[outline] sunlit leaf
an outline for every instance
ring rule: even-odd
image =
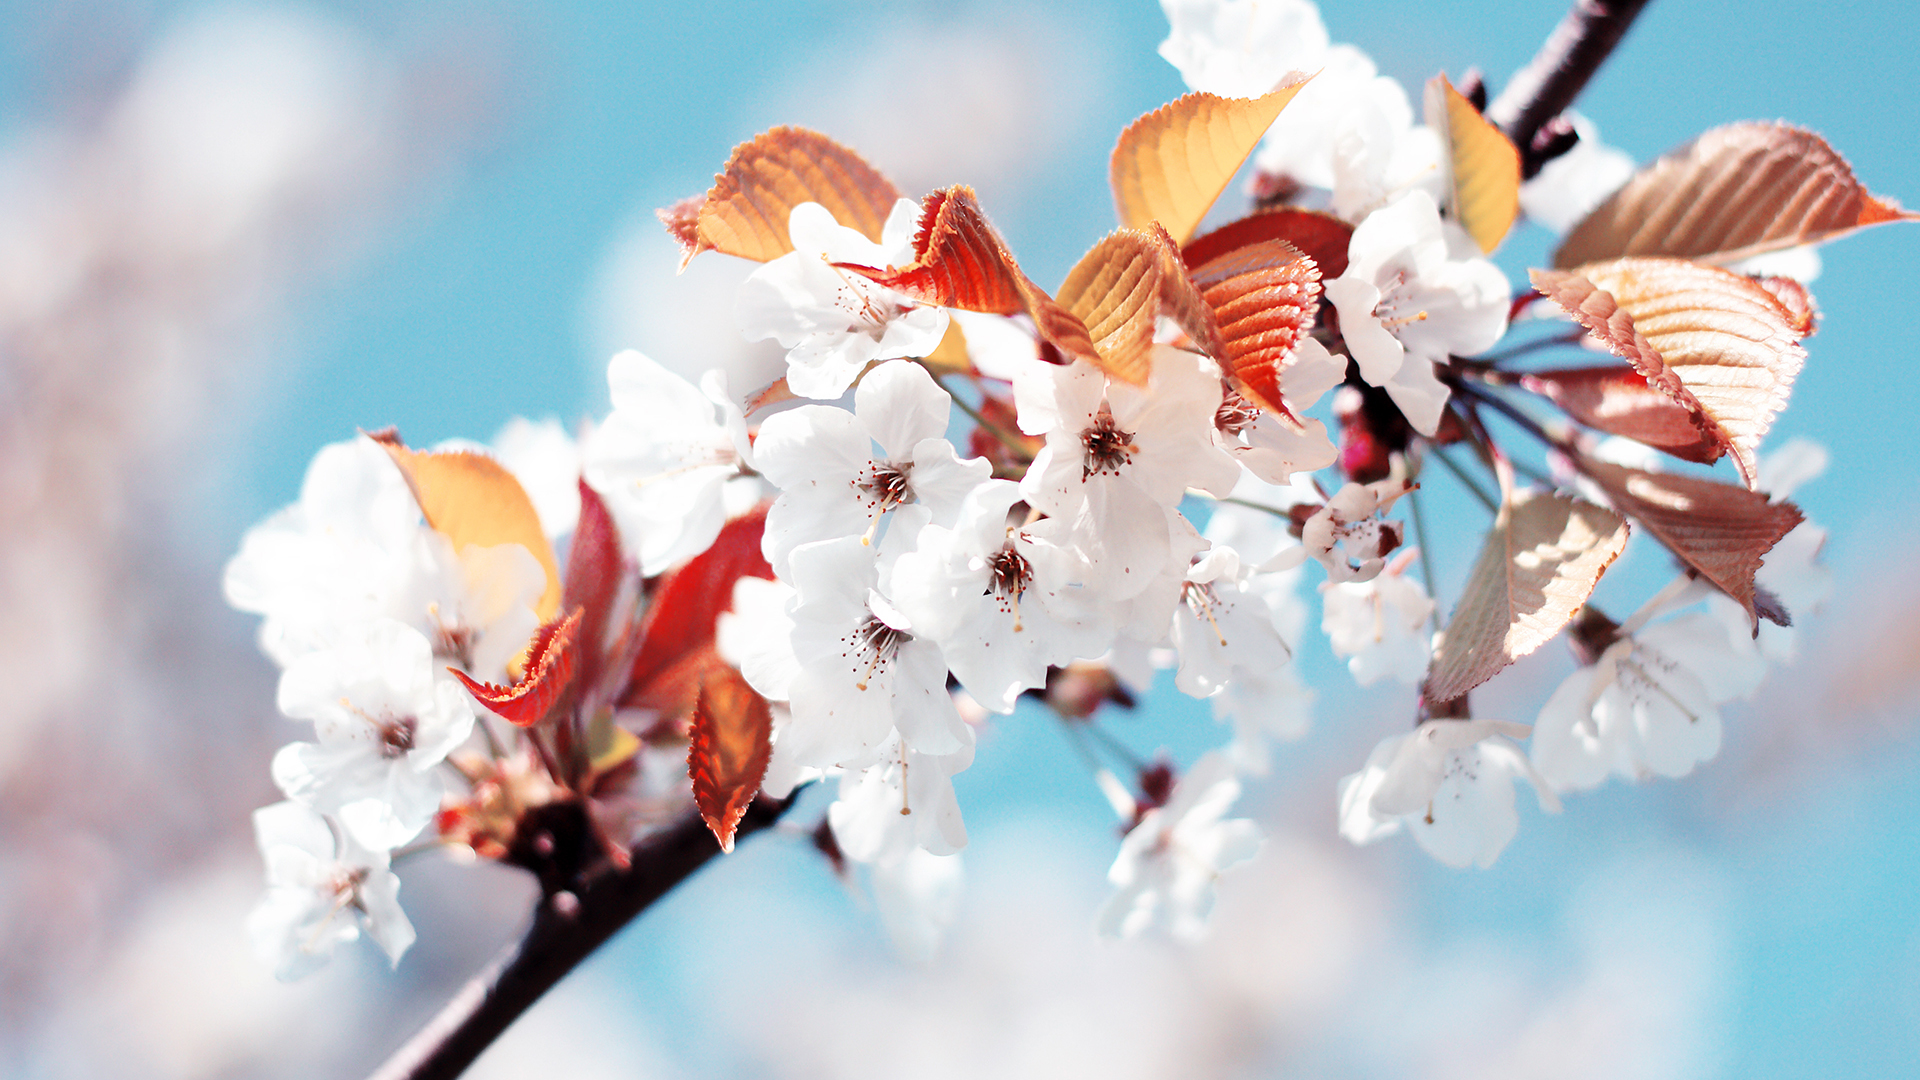
[[[403,445],[397,433],[389,431],[373,435],[385,447],[405,477],[429,526],[446,537],[457,552],[469,545],[488,547],[511,543],[521,544],[534,556],[546,574],[547,585],[535,609],[540,620],[551,621],[560,609],[561,582],[555,557],[530,498],[514,475],[490,456],[472,451],[432,452],[412,450]]]
[[[1642,524],[1678,557],[1742,605],[1757,627],[1754,578],[1766,553],[1804,518],[1790,502],[1769,502],[1766,496],[1740,487],[1694,477],[1643,471],[1584,457],[1578,461],[1580,469],[1602,489],[1615,508]]]
[[[527,652],[524,675],[512,684],[504,686],[477,681],[455,667],[449,669],[479,702],[519,727],[530,727],[545,718],[572,681],[580,653],[578,633],[583,614],[576,610],[564,620],[545,624],[536,632]]]
[[[1703,432],[1696,420],[1697,413],[1676,401],[1669,393],[1653,388],[1637,370],[1620,364],[1544,371],[1521,376],[1522,387],[1548,397],[1581,424],[1609,434],[1627,437],[1685,460],[1708,463],[1718,460],[1725,450],[1719,437]]]
[[[1110,180],[1121,227],[1140,230],[1157,220],[1178,243],[1185,243],[1268,128],[1306,80],[1300,78],[1256,99],[1226,98],[1203,92],[1190,93],[1136,120],[1123,131],[1110,159]]]
[[[1196,268],[1240,248],[1272,240],[1285,241],[1312,259],[1325,279],[1337,278],[1346,271],[1353,226],[1335,216],[1315,211],[1292,208],[1279,208],[1242,218],[1192,240],[1183,248],[1183,256],[1189,268]]]
[[[1755,279],[1755,283],[1772,295],[1789,315],[1791,329],[1802,339],[1812,336],[1817,329],[1818,315],[1817,306],[1804,284],[1793,278],[1782,276],[1769,276]]]
[[[1458,699],[1558,633],[1590,595],[1603,572],[1624,549],[1629,529],[1624,519],[1605,508],[1569,496],[1516,491],[1497,517],[1449,623],[1437,639],[1424,693],[1430,702]]]
[[[582,479],[577,483],[582,507],[568,552],[562,604],[564,610],[578,612],[581,620],[577,636],[581,652],[579,677],[583,686],[594,687],[602,669],[609,621],[632,564],[623,556],[617,525],[596,490]]]
[[[694,196],[656,213],[682,247],[681,268],[702,251],[715,250],[759,262],[770,261],[793,250],[787,226],[792,208],[808,201],[822,204],[840,225],[855,229],[878,243],[886,220],[902,193],[855,152],[814,131],[785,126],[772,129],[737,147],[705,196]]]
[[[1282,392],[1282,376],[1292,350],[1317,317],[1321,287],[1319,270],[1312,261],[1286,240],[1270,239],[1233,249],[1193,268],[1192,276],[1217,324],[1223,351],[1215,355],[1248,397],[1261,408],[1298,420]]]
[[[1442,75],[1430,80],[1426,87],[1425,113],[1428,125],[1441,135],[1450,167],[1449,203],[1453,216],[1485,254],[1493,252],[1519,214],[1519,194],[1522,176],[1520,155],[1517,147]]]
[[[836,264],[920,301],[951,308],[997,314],[1029,313],[1041,337],[1067,356],[1097,361],[1097,353],[1085,325],[1026,276],[985,217],[971,188],[957,186],[932,192],[923,201],[922,215],[914,240],[914,261],[903,267],[876,268],[849,264]]]
[[[1218,357],[1223,349],[1211,312],[1188,276],[1177,246],[1157,223],[1140,230],[1120,229],[1096,244],[1069,273],[1058,294],[1058,301],[1087,327],[1097,354],[1097,364],[1111,376],[1140,387],[1148,383],[1156,318],[1163,314],[1175,320],[1203,352]]]
[[[722,667],[706,679],[693,712],[688,757],[688,769],[696,805],[724,852],[732,851],[736,827],[762,783],[770,757],[772,723],[770,706],[735,669]]]
[[[1758,446],[1786,400],[1806,357],[1794,328],[1799,318],[1756,281],[1722,269],[1676,259],[1621,259],[1586,266],[1575,272],[1533,270],[1534,286],[1568,311],[1613,352],[1627,359],[1648,382],[1694,413],[1703,435],[1719,440],[1731,452],[1748,487],[1756,484]]]
[[[761,552],[767,507],[761,506],[725,525],[711,547],[662,577],[655,588],[641,631],[641,644],[631,669],[624,704],[635,705],[681,659],[713,644],[719,616],[731,607],[734,585],[741,577],[754,576],[772,580],[775,575]],[[663,697],[685,696],[676,691]]]
[[[1555,268],[1568,268],[1595,261],[1629,255],[1672,256],[1724,264],[1767,251],[1824,241],[1865,226],[1917,217],[1896,204],[1874,197],[1855,177],[1849,164],[1819,135],[1781,122],[1742,122],[1713,129],[1641,170],[1570,232],[1554,256]]]

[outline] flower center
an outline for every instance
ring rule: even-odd
[[[864,691],[875,674],[895,656],[901,646],[914,639],[910,633],[891,627],[879,618],[871,615],[846,639],[851,646],[849,653],[865,658],[864,668],[855,684],[857,690]]]
[[[1183,600],[1194,615],[1208,623],[1221,647],[1227,647],[1227,642],[1215,616],[1215,609],[1222,604],[1215,596],[1210,583],[1201,583],[1189,581],[1183,584]]]
[[[1016,551],[1010,541],[988,560],[989,577],[985,595],[995,596],[1001,610],[1012,614],[1014,620],[1013,631],[1019,633],[1024,629],[1019,611],[1019,600],[1033,580],[1033,571],[1030,562]]]
[[[910,482],[909,471],[893,463],[876,461],[869,464],[866,477],[853,482],[854,486],[860,491],[876,513],[883,514],[899,505],[913,501],[915,497]]]
[[[1412,306],[1411,290],[1406,271],[1402,269],[1395,274],[1390,284],[1381,289],[1381,299],[1373,310],[1386,330],[1393,332],[1413,323],[1424,321],[1429,318],[1428,312],[1420,308],[1403,314],[1400,309],[1404,306]]]
[[[1228,435],[1237,437],[1247,428],[1253,425],[1261,415],[1261,410],[1230,386],[1224,386],[1222,401],[1216,412],[1214,423],[1219,430]]]
[[[392,759],[402,757],[414,748],[417,725],[417,718],[409,716],[403,718],[381,722],[376,725],[380,738],[380,753],[383,758]]]
[[[1091,426],[1083,434],[1084,457],[1083,468],[1083,481],[1099,474],[1118,475],[1120,469],[1128,463],[1134,450],[1132,433],[1119,430],[1110,412],[1103,407]]]

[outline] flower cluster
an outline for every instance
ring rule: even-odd
[[[814,839],[839,867],[864,866],[885,922],[907,952],[926,953],[952,915],[967,834],[953,779],[974,762],[978,729],[1030,699],[1050,709],[1085,753],[1123,828],[1103,931],[1200,933],[1219,873],[1255,854],[1258,830],[1228,815],[1246,779],[1307,728],[1312,696],[1290,667],[1310,615],[1302,581],[1318,575],[1322,631],[1360,685],[1391,679],[1419,689],[1412,730],[1386,738],[1338,790],[1340,833],[1361,844],[1402,830],[1448,865],[1491,864],[1518,829],[1513,781],[1528,780],[1544,810],[1608,777],[1682,776],[1718,751],[1724,703],[1753,692],[1769,663],[1791,658],[1790,616],[1823,600],[1818,531],[1784,498],[1825,459],[1799,443],[1762,460],[1757,449],[1803,361],[1814,308],[1802,283],[1722,268],[1759,250],[1815,241],[1889,216],[1745,237],[1740,223],[1646,239],[1664,201],[1694,199],[1735,157],[1698,145],[1633,175],[1574,117],[1537,177],[1474,96],[1436,78],[1418,124],[1408,94],[1354,47],[1333,44],[1308,1],[1164,0],[1173,32],[1161,49],[1196,91],[1128,127],[1112,158],[1120,221],[1051,294],[1029,279],[964,186],[909,200],[852,151],[816,133],[779,127],[738,148],[711,190],[660,212],[688,259],[711,251],[759,262],[737,297],[739,329],[786,349],[785,377],[765,388],[731,387],[714,371],[695,384],[634,351],[611,361],[612,413],[575,443],[555,429],[516,428],[498,446],[407,450],[391,432],[326,448],[314,462],[299,502],[250,532],[227,574],[231,602],[263,616],[262,646],[283,668],[279,708],[315,732],[276,755],[272,774],[289,800],[258,815],[272,889],[253,922],[262,950],[290,977],[363,929],[395,958],[411,939],[390,861],[434,842],[527,867],[558,893],[694,809],[728,850],[750,804],[818,784],[832,792]],[[1140,759],[1102,726],[1103,710],[1151,691],[1156,667],[1228,726],[1222,745],[1187,768]],[[1425,554],[1406,542],[1435,462],[1487,506],[1486,546],[1444,620]],[[1472,715],[1469,692],[1565,629],[1582,663],[1529,724]],[[1616,624],[1589,600],[1631,533],[1667,548],[1685,569],[1674,585]],[[1524,208],[1569,236],[1519,297],[1489,258]],[[1250,214],[1196,236],[1214,197],[1246,158],[1257,166]],[[1791,159],[1813,135],[1749,124],[1721,140]],[[1584,337],[1625,362],[1554,369],[1535,361]],[[1734,458],[1741,485],[1659,464]],[[1531,319],[1555,304],[1582,326]]]

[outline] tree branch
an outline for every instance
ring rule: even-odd
[[[1531,178],[1552,157],[1544,145],[1553,134],[1548,125],[1569,107],[1604,60],[1608,57],[1649,0],[1577,0],[1529,64],[1514,76],[1484,113],[1514,142],[1521,152],[1523,177]]]
[[[542,899],[525,939],[507,948],[481,971],[429,1022],[372,1074],[371,1080],[447,1080],[457,1076],[551,987],[660,897],[693,874],[721,849],[699,814],[691,812],[674,825],[636,845],[628,869],[609,867],[586,882],[578,892],[555,892]],[[741,838],[773,825],[794,802],[761,797],[751,803],[735,834]]]

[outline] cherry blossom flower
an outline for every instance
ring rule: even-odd
[[[256,955],[283,981],[297,980],[327,964],[337,944],[357,939],[363,929],[395,965],[415,940],[415,931],[397,901],[398,880],[389,870],[387,852],[360,847],[350,835],[337,838],[324,816],[294,802],[281,802],[255,810],[253,820],[257,843],[266,865],[267,891],[248,918],[247,927]]]
[[[700,388],[638,352],[629,350],[613,356],[607,372],[613,407],[606,421],[590,435],[583,450],[585,477],[604,498],[647,576],[657,575],[708,547],[728,519],[730,486],[747,484],[757,498],[759,483],[740,479],[742,465],[753,461],[742,411],[727,396],[724,372],[708,371]]]
[[[1386,556],[1401,546],[1404,530],[1402,523],[1377,517],[1414,486],[1409,481],[1383,480],[1367,484],[1347,483],[1302,525],[1302,540],[1306,553],[1325,567],[1330,582],[1366,582],[1378,575],[1386,567]]]
[[[1185,940],[1202,937],[1215,899],[1215,881],[1221,873],[1253,857],[1260,845],[1260,829],[1249,819],[1223,819],[1242,789],[1225,754],[1213,752],[1203,755],[1179,782],[1165,805],[1146,810],[1128,832],[1107,877],[1117,891],[1101,908],[1095,924],[1103,935],[1133,937],[1156,925]]]
[[[1333,463],[1339,455],[1322,421],[1302,415],[1330,389],[1340,384],[1346,373],[1346,360],[1329,353],[1317,340],[1309,337],[1300,340],[1281,373],[1281,394],[1298,419],[1293,419],[1260,409],[1229,387],[1215,415],[1214,441],[1262,480],[1275,484],[1287,484],[1294,473],[1315,471]]]
[[[1436,606],[1420,583],[1404,574],[1418,550],[1408,548],[1392,561],[1381,574],[1366,581],[1326,582],[1321,588],[1323,609],[1322,628],[1335,655],[1347,658],[1349,671],[1360,686],[1368,686],[1388,677],[1411,686],[1422,682],[1431,656],[1432,642],[1428,622]]]
[[[1435,199],[1424,191],[1411,191],[1366,218],[1355,230],[1349,247],[1350,263],[1343,276],[1325,285],[1325,296],[1338,310],[1342,335],[1365,381],[1387,390],[1413,427],[1423,435],[1434,435],[1449,392],[1432,367],[1454,354],[1472,355],[1489,349],[1505,331],[1511,292],[1503,275],[1461,234],[1442,225]]]
[[[1189,88],[1229,97],[1255,97],[1271,91],[1282,76],[1291,71],[1314,72],[1323,66],[1330,39],[1316,5],[1307,0],[1162,0],[1161,5],[1169,23],[1169,37],[1159,45],[1159,54],[1180,71]]]
[[[1166,569],[1170,556],[1167,517],[1189,486],[1224,496],[1241,474],[1232,457],[1213,443],[1211,434],[1221,398],[1219,375],[1207,359],[1165,345],[1155,347],[1152,374],[1145,390],[1110,381],[1085,360],[1066,366],[1033,363],[1013,382],[1020,429],[1030,435],[1046,435],[1047,441],[1022,480],[1022,494],[1036,509],[1067,522],[1075,541],[1092,564],[1097,588],[1118,601],[1141,593]],[[1183,560],[1175,571],[1184,574]]]
[[[945,309],[922,306],[859,275],[835,267],[836,263],[881,267],[906,264],[913,260],[912,238],[921,212],[918,204],[902,198],[887,219],[878,245],[857,230],[839,225],[826,208],[812,202],[796,205],[789,215],[789,234],[795,250],[760,267],[742,284],[736,308],[737,321],[749,342],[774,337],[789,351],[787,382],[792,393],[814,399],[835,399],[845,392],[869,363],[879,360],[930,355],[940,343],[949,322]]]
[[[939,644],[953,673],[981,705],[994,712],[1009,713],[1022,690],[1046,686],[1047,669],[1101,654],[1113,639],[1111,620],[1101,615],[1086,584],[1090,574],[1083,558],[1056,540],[1063,531],[1058,520],[1046,519],[1016,528],[1008,523],[1009,509],[1021,499],[1016,483],[991,479],[968,493],[953,529],[931,524],[919,533],[917,550],[900,556],[890,577],[896,603],[917,629]]]
[[[763,541],[764,555],[777,571],[800,544],[857,535],[870,544],[883,518],[897,507],[916,503],[927,508],[934,524],[951,525],[966,494],[990,476],[992,467],[984,458],[959,459],[945,436],[953,400],[920,365],[899,359],[878,366],[861,379],[853,413],[833,406],[809,405],[770,417],[761,427],[755,448],[757,467],[780,492],[768,514]]]
[[[1175,608],[1170,638],[1180,658],[1175,683],[1183,693],[1202,698],[1219,693],[1242,672],[1274,671],[1291,660],[1291,649],[1280,636],[1267,603],[1253,583],[1256,567],[1243,563],[1237,550],[1217,543],[1193,562],[1184,581],[1180,604]]]
[[[800,546],[793,553],[789,569],[796,596],[791,613],[793,649],[797,663],[788,688],[793,720],[781,737],[785,757],[798,764],[822,767],[868,761],[895,729],[920,753],[952,754],[972,740],[946,689],[947,667],[937,643],[916,633],[908,620],[876,589],[879,572],[875,552],[854,536]]]
[[[1245,506],[1223,503],[1214,508],[1204,533],[1209,540],[1238,552],[1245,571],[1243,597],[1255,598],[1264,605],[1268,622],[1286,651],[1266,665],[1236,666],[1222,688],[1209,699],[1215,719],[1234,724],[1234,740],[1226,750],[1241,772],[1264,773],[1268,766],[1268,743],[1273,740],[1291,741],[1304,735],[1310,723],[1313,696],[1290,664],[1291,648],[1286,643],[1299,641],[1308,611],[1298,592],[1303,547],[1289,535],[1281,517]],[[1235,488],[1236,497],[1258,502],[1295,502],[1288,490],[1245,480]]]
[[[1353,843],[1364,845],[1407,828],[1425,851],[1447,865],[1462,869],[1472,863],[1490,867],[1518,829],[1512,780],[1525,776],[1534,784],[1543,811],[1558,812],[1560,803],[1512,740],[1526,736],[1528,727],[1502,720],[1448,720],[1426,720],[1412,732],[1383,740],[1370,755],[1363,769],[1340,780],[1338,791],[1340,833]]]
[[[540,623],[534,608],[547,584],[546,572],[523,545],[465,546],[457,554],[447,537],[423,526],[417,531],[412,550],[414,566],[388,607],[391,615],[425,634],[432,645],[434,658],[443,666],[458,666],[476,679],[497,683],[507,681],[507,666],[525,647]]]
[[[407,842],[433,818],[445,789],[435,769],[471,732],[475,713],[465,690],[452,680],[435,678],[432,647],[422,633],[392,619],[368,624],[333,649],[306,655],[287,668],[279,686],[278,705],[288,717],[314,721],[319,743],[291,743],[274,756],[272,771],[276,782],[290,799],[337,817],[353,840],[371,850],[388,850]]]
[[[959,746],[952,752],[937,754],[921,753],[897,731],[878,746],[865,764],[847,768],[841,775],[836,801],[829,807],[828,819],[842,852],[853,861],[878,864],[896,861],[916,848],[938,855],[951,855],[966,847],[966,832],[951,777],[972,765],[975,744],[971,729],[961,726]]]

